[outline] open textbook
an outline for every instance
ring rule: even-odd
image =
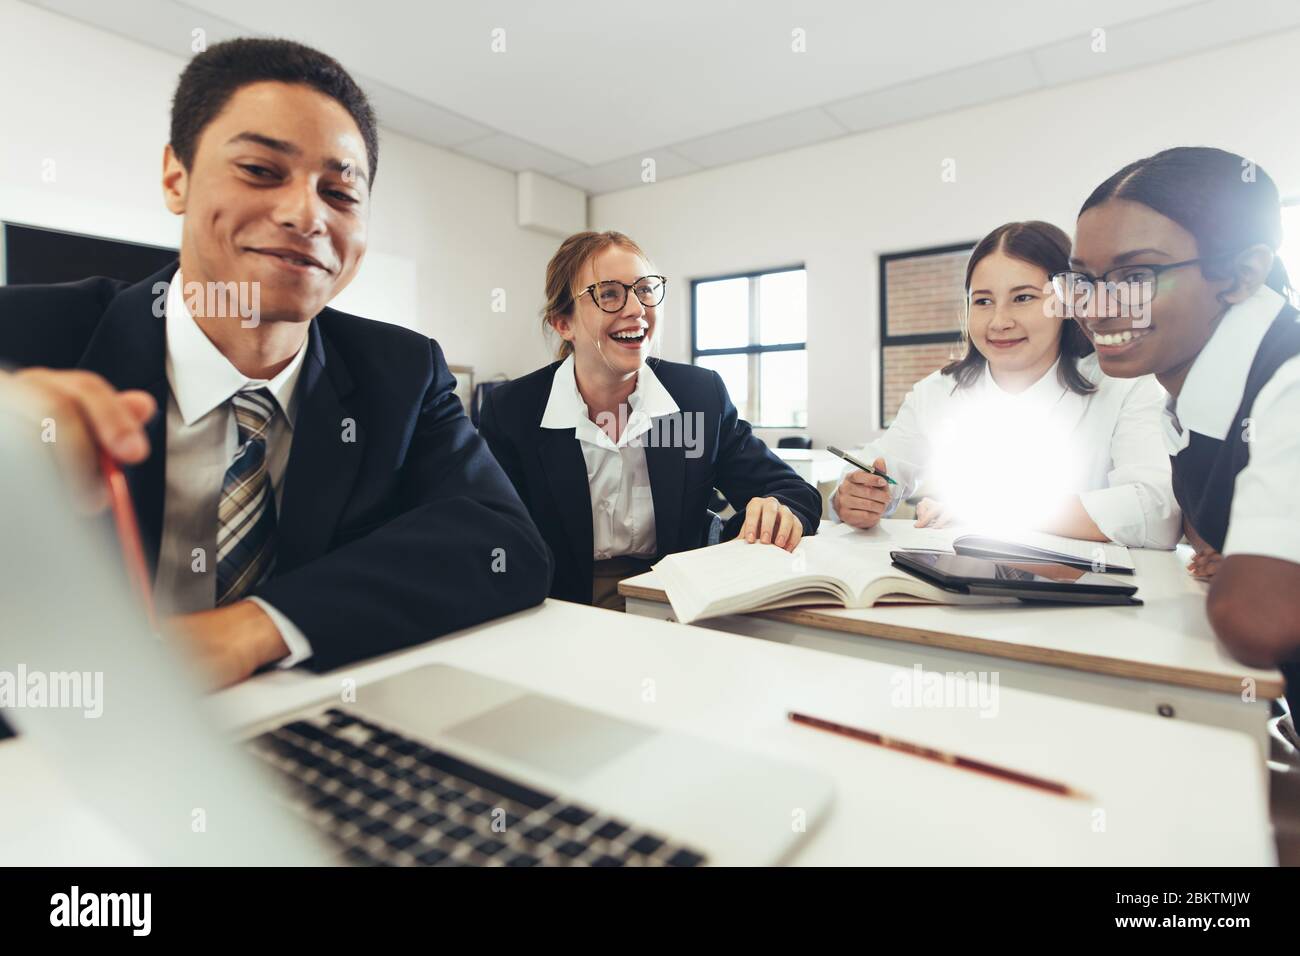
[[[863,532],[840,524],[802,541],[794,554],[769,545],[749,544],[739,540],[668,556],[655,565],[655,574],[664,587],[678,621],[685,623],[722,615],[806,605],[837,604],[853,609],[884,603],[996,604],[1017,603],[1014,597],[956,594],[939,588],[892,566],[891,550],[929,550],[1017,560],[1053,560],[1076,567],[1132,571],[1132,562],[1126,548],[1041,534],[1017,534],[1014,540],[998,539],[954,529],[917,529],[908,524],[891,522]]]

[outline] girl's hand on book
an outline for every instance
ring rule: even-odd
[[[936,529],[946,527],[954,522],[954,517],[950,509],[943,503],[927,497],[922,499],[917,506],[915,527],[921,528],[928,527]]]
[[[773,544],[792,552],[801,540],[803,532],[802,524],[789,508],[774,497],[755,497],[750,500],[746,508],[746,517],[738,536],[748,543],[760,542]]]

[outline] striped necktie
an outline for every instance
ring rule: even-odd
[[[276,412],[275,399],[265,387],[256,390],[237,392],[231,399],[237,421],[239,449],[225,475],[218,507],[216,606],[223,606],[241,598],[269,575],[274,561],[276,510],[274,493],[267,465],[266,437],[269,425]]]

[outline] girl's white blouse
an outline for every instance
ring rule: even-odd
[[[1060,384],[1055,364],[1031,387],[1014,395],[999,388],[986,364],[982,376],[968,387],[957,387],[955,378],[936,372],[919,381],[911,390],[887,432],[859,449],[867,462],[883,456],[888,473],[898,481],[889,512],[905,497],[924,494],[948,504],[962,520],[974,519],[981,525],[1033,526],[1037,512],[1059,507],[1061,499],[1076,493],[1090,517],[1111,540],[1130,546],[1171,549],[1181,537],[1181,514],[1172,492],[1170,461],[1162,439],[1162,417],[1167,395],[1153,376],[1119,380],[1102,374],[1095,353],[1078,360],[1078,369],[1097,389],[1083,396]]]

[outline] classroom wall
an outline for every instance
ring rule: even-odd
[[[808,268],[809,434],[817,445],[858,443],[878,422],[878,254],[977,239],[1003,221],[1039,218],[1071,230],[1078,208],[1092,188],[1128,161],[1172,145],[1216,145],[1251,157],[1274,177],[1285,196],[1300,196],[1300,72],[1296,68],[1300,29],[1131,72],[1077,83],[594,198],[588,211],[592,228],[619,228],[636,238],[673,282],[661,321],[663,357],[689,361],[689,279],[803,262]],[[941,164],[955,159],[956,182],[941,181]],[[786,432],[763,432],[769,441]]]
[[[0,71],[10,83],[0,104],[0,220],[162,245],[178,246],[180,221],[163,207],[159,180],[162,149],[167,140],[170,99],[185,60],[15,0],[0,0]],[[514,174],[383,130],[367,258],[355,283],[334,303],[340,308],[414,327],[440,340],[449,363],[474,365],[479,379],[501,372],[517,376],[546,362],[550,356],[538,330],[537,310],[541,305],[545,265],[559,241],[517,226]],[[505,312],[493,312],[493,290],[504,289]]]

